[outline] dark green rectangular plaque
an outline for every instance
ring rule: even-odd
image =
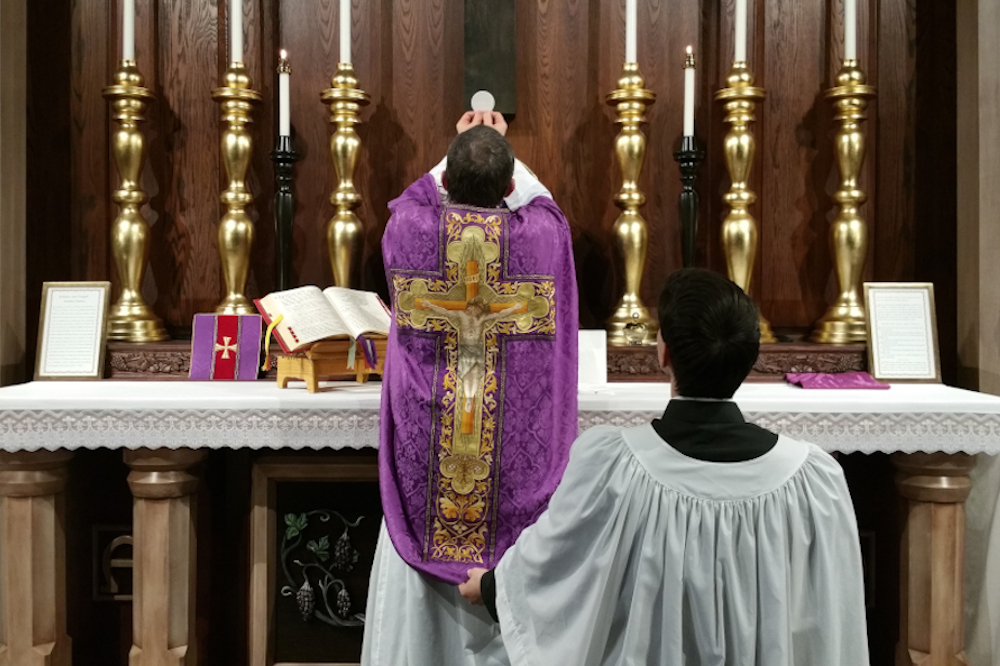
[[[480,90],[488,90],[496,99],[496,110],[508,117],[515,115],[516,105],[516,82],[515,78],[516,28],[515,0],[465,0],[465,17],[464,109],[471,110],[471,96]]]

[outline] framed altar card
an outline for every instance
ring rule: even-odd
[[[941,382],[935,303],[932,283],[864,283],[864,294],[867,316],[869,372],[875,379],[888,381]]]
[[[36,362],[34,380],[77,380],[100,379],[103,375],[106,346],[110,290],[110,282],[47,282],[43,284]]]

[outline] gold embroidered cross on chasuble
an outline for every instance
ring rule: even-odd
[[[483,563],[492,521],[496,513],[496,462],[502,443],[498,426],[502,408],[505,341],[520,336],[551,336],[555,334],[555,285],[552,276],[510,276],[505,268],[506,253],[501,251],[506,212],[468,208],[444,210],[444,277],[393,275],[396,324],[401,330],[440,335],[444,342],[433,377],[441,377],[441,411],[435,415],[437,437],[432,437],[430,455],[436,455],[439,474],[428,474],[428,498],[437,498],[435,507],[428,506],[427,534],[430,558]]]

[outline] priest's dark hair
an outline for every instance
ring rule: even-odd
[[[760,343],[759,314],[756,305],[737,285],[723,276],[706,269],[681,269],[670,275],[660,296],[658,312],[661,334],[669,352],[670,364],[678,394],[684,397],[730,399],[749,373],[758,356]]]
[[[504,137],[492,127],[480,125],[471,128],[460,134],[454,139],[447,153],[446,183],[449,199],[454,203],[480,207],[496,207],[502,203],[513,175],[515,159],[513,149]]]

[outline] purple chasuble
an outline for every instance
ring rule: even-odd
[[[560,480],[577,430],[577,370],[578,304],[570,229],[561,210],[549,197],[538,197],[516,211],[443,205],[433,177],[426,174],[389,205],[392,213],[382,243],[393,312],[382,391],[381,434],[379,455],[381,495],[388,532],[399,555],[417,570],[449,583],[465,582],[469,567],[493,567],[525,528],[537,519]]]

